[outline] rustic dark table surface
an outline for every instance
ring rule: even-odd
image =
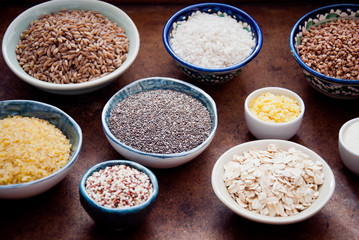
[[[152,169],[158,178],[160,191],[154,209],[145,221],[134,229],[118,232],[113,232],[98,228],[80,205],[78,189],[80,179],[87,169],[97,163],[107,160],[122,158],[108,143],[102,130],[100,117],[102,109],[109,98],[122,87],[138,79],[155,76],[171,77],[191,82],[175,65],[162,43],[162,30],[167,19],[173,14],[191,3],[186,1],[179,4],[156,1],[155,5],[137,2],[127,3],[112,1],[132,18],[139,30],[141,41],[139,54],[133,65],[111,85],[92,93],[75,96],[64,96],[45,93],[23,82],[10,71],[1,54],[0,61],[0,100],[17,99],[30,99],[44,102],[57,106],[73,117],[81,126],[83,133],[83,145],[79,158],[71,172],[63,181],[42,195],[24,200],[0,200],[0,239],[197,239],[359,239],[359,178],[350,172],[341,162],[337,145],[339,128],[347,121],[359,116],[359,100],[337,100],[322,95],[308,85],[299,67],[291,55],[288,42],[290,30],[298,19],[307,12],[329,3],[325,2],[251,2],[231,3],[250,14],[259,24],[263,32],[263,46],[258,56],[236,77],[226,84],[214,86],[197,85],[206,91],[215,100],[218,110],[219,125],[214,139],[208,148],[194,160],[182,166],[171,169]],[[316,215],[305,221],[291,225],[275,226],[255,223],[238,216],[225,207],[216,197],[211,186],[211,171],[217,159],[228,149],[236,145],[256,139],[248,132],[244,118],[244,100],[251,91],[268,86],[284,87],[293,90],[302,97],[306,105],[306,111],[301,128],[291,140],[310,148],[324,158],[332,169],[336,180],[336,189],[333,196],[326,206]],[[22,2],[4,1],[0,9],[0,36],[1,40],[8,25],[20,13],[38,2]]]

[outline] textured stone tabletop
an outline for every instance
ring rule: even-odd
[[[108,143],[102,130],[100,115],[105,104],[112,95],[127,84],[142,78],[157,76],[171,77],[191,82],[175,65],[162,43],[162,31],[165,23],[170,16],[190,3],[175,4],[159,2],[155,5],[135,3],[124,3],[112,1],[132,18],[139,30],[141,41],[139,54],[133,65],[111,85],[92,93],[75,96],[52,95],[41,91],[20,80],[7,66],[1,54],[0,61],[0,100],[17,99],[30,99],[45,102],[59,107],[75,119],[83,130],[83,145],[79,158],[71,172],[64,180],[47,192],[39,196],[24,200],[0,200],[0,239],[197,239],[359,239],[359,178],[351,173],[341,162],[337,145],[339,129],[346,121],[359,116],[359,100],[337,100],[322,95],[308,85],[299,67],[291,55],[288,42],[291,28],[300,17],[309,11],[328,3],[326,2],[253,2],[235,2],[231,3],[250,14],[259,24],[263,32],[263,46],[258,56],[236,77],[229,82],[221,85],[211,86],[195,84],[207,92],[217,103],[219,125],[215,136],[209,147],[197,158],[185,165],[170,169],[152,169],[159,181],[159,193],[155,207],[145,222],[135,228],[120,232],[112,232],[98,228],[80,205],[78,189],[81,177],[89,167],[102,161],[122,158]],[[211,187],[211,172],[216,161],[225,151],[234,146],[255,139],[248,131],[244,119],[244,102],[247,95],[254,90],[267,86],[283,87],[294,91],[301,96],[305,103],[306,109],[302,125],[298,132],[291,140],[310,148],[327,161],[334,173],[336,180],[336,189],[333,196],[326,206],[316,215],[305,221],[295,224],[283,226],[274,226],[255,223],[238,216],[225,207],[216,197]],[[36,3],[5,1],[0,9],[0,41],[11,21],[19,14]]]

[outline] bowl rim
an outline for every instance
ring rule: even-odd
[[[82,145],[82,132],[81,128],[73,118],[65,112],[59,108],[55,106],[45,103],[37,101],[31,100],[3,100],[5,101],[0,101],[0,105],[4,103],[30,103],[34,105],[40,105],[56,111],[63,115],[68,119],[69,119],[72,124],[76,130],[76,132],[78,135],[79,140],[77,141],[79,142],[77,147],[72,154],[71,157],[65,165],[60,169],[49,175],[39,179],[32,181],[23,183],[4,185],[0,185],[0,189],[3,190],[9,189],[8,190],[18,189],[44,182],[50,179],[54,178],[62,173],[67,170],[74,165],[79,155]]]
[[[147,78],[143,78],[135,81],[127,85],[114,94],[107,102],[104,107],[102,112],[101,119],[103,128],[105,135],[115,143],[124,149],[128,151],[142,156],[153,157],[161,159],[165,159],[183,157],[187,156],[194,153],[198,151],[211,141],[215,135],[218,124],[218,119],[217,108],[215,102],[210,95],[200,88],[190,83],[180,80],[172,78],[166,77],[151,77]],[[166,154],[150,153],[144,152],[131,147],[119,141],[111,132],[109,128],[106,120],[107,112],[110,113],[112,109],[110,105],[112,102],[116,102],[116,104],[120,101],[116,100],[118,94],[143,82],[154,80],[161,79],[174,82],[180,85],[183,85],[192,89],[204,96],[208,101],[213,109],[213,126],[209,135],[201,144],[194,148],[188,151],[177,153]]]
[[[244,105],[244,110],[246,114],[250,117],[250,119],[261,124],[264,124],[269,126],[270,127],[286,127],[287,125],[291,125],[298,122],[298,121],[302,121],[305,111],[305,105],[303,99],[295,92],[289,89],[281,87],[264,87],[255,90],[249,94],[246,98]],[[261,95],[259,94],[264,93],[266,92],[270,92],[276,95],[281,94],[279,95],[283,95],[294,98],[298,103],[299,106],[301,110],[300,114],[294,119],[290,121],[286,122],[275,123],[271,122],[267,122],[258,118],[251,113],[249,109],[249,105],[256,95]],[[277,90],[285,92],[287,94],[274,93],[272,90],[276,91]]]
[[[120,212],[124,214],[133,212],[134,211],[141,210],[147,207],[152,203],[153,203],[157,196],[159,191],[159,187],[157,178],[153,172],[149,169],[141,164],[128,160],[122,160],[116,159],[118,160],[109,160],[102,162],[96,164],[89,168],[83,175],[80,182],[79,187],[80,194],[92,205],[98,207],[101,211],[109,213],[118,213]],[[131,207],[119,208],[115,208],[105,207],[100,205],[89,196],[86,190],[85,184],[89,176],[98,171],[108,166],[115,166],[118,165],[126,165],[136,169],[142,172],[148,176],[151,182],[153,187],[153,191],[149,197],[146,201],[140,204]]]
[[[215,194],[222,203],[228,208],[238,215],[252,221],[266,224],[279,225],[291,224],[305,220],[313,216],[321,210],[328,202],[331,198],[335,190],[335,177],[328,163],[315,152],[312,150],[300,144],[288,140],[272,139],[266,139],[262,140],[256,140],[243,143],[232,147],[222,154],[215,163],[212,171],[211,180],[212,187]],[[217,178],[218,176],[223,177],[223,170],[222,168],[225,162],[226,155],[240,148],[249,148],[251,146],[255,146],[259,144],[270,144],[274,143],[279,145],[283,144],[287,144],[306,153],[312,155],[323,163],[323,171],[326,171],[325,177],[326,179],[324,183],[328,186],[328,194],[322,198],[322,200],[315,209],[310,209],[313,205],[299,213],[295,215],[284,217],[277,217],[267,216],[252,212],[240,206],[228,195],[228,198],[222,196],[220,189],[225,188],[224,184],[218,182],[222,179]],[[227,195],[229,191],[225,191]],[[231,201],[226,200],[228,199],[232,199]]]
[[[249,14],[242,10],[236,7],[227,4],[219,3],[201,3],[188,6],[178,11],[169,18],[166,23],[162,32],[162,36],[163,42],[168,53],[178,62],[184,66],[188,68],[203,72],[217,73],[228,72],[236,70],[242,67],[247,64],[255,58],[261,49],[263,42],[263,35],[261,30],[258,24]],[[169,31],[173,24],[180,15],[188,11],[192,11],[196,8],[200,8],[202,7],[218,7],[227,8],[246,17],[252,22],[253,26],[251,26],[252,30],[251,31],[257,35],[257,43],[254,48],[250,55],[240,62],[223,68],[207,68],[192,64],[184,60],[177,55],[173,50],[168,40]]]
[[[33,6],[20,13],[10,24],[5,31],[2,42],[2,51],[4,59],[7,65],[12,71],[16,75],[27,83],[39,88],[48,90],[65,91],[77,91],[100,86],[108,82],[115,77],[124,72],[132,65],[138,54],[140,46],[140,38],[138,30],[134,22],[123,10],[112,4],[99,0],[63,0],[59,1],[47,1]],[[134,49],[132,55],[128,55],[126,59],[119,68],[108,74],[86,82],[78,83],[61,84],[46,82],[33,77],[24,71],[18,71],[11,63],[10,57],[8,54],[9,49],[5,43],[9,39],[11,34],[24,16],[29,15],[33,12],[52,6],[53,4],[66,5],[66,3],[88,3],[89,1],[97,5],[101,5],[107,8],[111,8],[126,18],[130,25],[127,27],[133,29],[135,38],[131,40],[130,46]],[[106,13],[100,12],[101,14],[106,15]],[[77,10],[82,8],[73,8]]]
[[[350,120],[349,120],[342,125],[339,131],[339,134],[338,139],[339,143],[343,148],[344,149],[348,152],[354,156],[358,157],[359,159],[359,154],[358,152],[354,152],[352,149],[348,148],[348,147],[344,140],[344,134],[347,128],[352,124],[356,122],[359,122],[359,117],[357,117]]]
[[[290,50],[295,59],[303,69],[311,74],[320,78],[328,82],[330,82],[347,85],[359,84],[359,80],[348,80],[337,78],[331,77],[323,74],[311,68],[306,64],[304,62],[300,57],[296,49],[294,41],[296,33],[301,25],[313,15],[314,15],[318,12],[320,12],[337,8],[345,8],[343,7],[350,8],[359,8],[359,4],[352,4],[348,3],[346,4],[336,4],[324,6],[313,10],[307,13],[300,18],[295,24],[291,30],[289,38],[289,44]]]

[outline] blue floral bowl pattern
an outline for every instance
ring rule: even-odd
[[[163,40],[165,47],[168,52],[174,59],[178,67],[189,77],[201,83],[210,84],[217,84],[226,82],[236,76],[240,72],[242,68],[256,57],[262,46],[263,41],[262,32],[258,24],[251,16],[242,10],[226,4],[214,3],[201,3],[199,4],[191,5],[175,13],[166,23],[163,30]],[[172,32],[174,23],[180,20],[182,21],[188,18],[194,11],[198,11],[212,13],[222,12],[227,14],[237,20],[247,24],[248,31],[252,31],[252,35],[256,42],[255,46],[251,54],[241,62],[225,68],[206,68],[197,66],[186,62],[175,54],[170,45],[170,33]]]
[[[142,222],[148,215],[151,211],[154,205],[159,189],[158,182],[156,177],[150,170],[139,164],[134,162],[123,160],[111,160],[104,162],[100,163],[90,168],[83,176],[79,185],[80,199],[81,204],[86,211],[89,215],[98,225],[109,229],[116,230],[127,229],[125,228],[133,227],[138,224]],[[147,201],[139,205],[133,207],[125,208],[111,208],[103,207],[95,202],[92,198],[89,197],[86,191],[85,185],[87,178],[93,174],[93,173],[110,166],[114,166],[116,165],[127,165],[140,171],[144,173],[149,177],[153,187],[153,192],[150,197]]]
[[[298,53],[298,47],[301,43],[302,31],[310,29],[310,27],[319,25],[323,23],[341,18],[350,19],[359,19],[359,4],[338,4],[336,5],[332,5],[319,8],[308,13],[298,20],[292,29],[290,35],[289,43],[291,52],[295,59],[301,67],[305,77],[312,87],[321,93],[330,97],[341,99],[350,99],[359,98],[359,80],[346,80],[327,76],[312,69],[303,62]]]
[[[107,139],[114,149],[127,159],[137,162],[147,167],[160,168],[172,168],[189,162],[205,150],[211,142],[215,134],[218,124],[217,109],[214,100],[205,92],[201,89],[189,83],[177,79],[161,77],[152,77],[138,80],[126,86],[111,97],[104,107],[101,118],[104,132]],[[178,91],[189,95],[200,101],[208,110],[211,118],[212,125],[212,129],[207,139],[197,147],[191,150],[185,152],[169,154],[159,154],[143,152],[126,145],[118,140],[111,132],[108,125],[109,116],[111,111],[117,104],[119,102],[131,95],[139,93],[143,91],[155,90],[157,89],[168,89]]]
[[[72,146],[71,149],[71,157],[67,164],[58,171],[48,176],[31,182],[8,185],[0,185],[0,198],[9,199],[18,199],[32,197],[48,190],[57,184],[67,175],[79,156],[82,144],[82,131],[79,125],[67,114],[58,108],[54,106],[45,103],[29,100],[8,100],[4,101],[0,101],[0,119],[3,119],[9,116],[19,115],[25,117],[34,117],[46,120],[48,121],[62,131],[65,136],[69,139]]]

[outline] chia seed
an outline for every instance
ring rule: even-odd
[[[109,117],[109,129],[116,138],[123,143],[135,149],[148,153],[165,154],[178,153],[191,150],[198,146],[208,138],[212,128],[212,124],[209,112],[206,108],[200,101],[189,95],[178,91],[159,89],[157,90],[152,90],[132,95],[119,102],[112,110]]]

